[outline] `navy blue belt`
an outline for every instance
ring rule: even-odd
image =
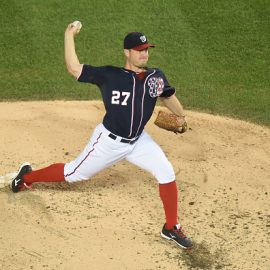
[[[139,138],[139,136],[134,139],[127,139],[121,138],[120,142],[125,143],[132,144],[136,142]],[[111,133],[108,135],[111,139],[116,140],[117,136]]]

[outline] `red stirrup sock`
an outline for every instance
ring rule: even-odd
[[[54,164],[42,169],[36,170],[24,175],[23,180],[24,178],[25,183],[30,185],[35,182],[61,182],[65,181],[64,174],[64,163],[57,163],[59,164]]]
[[[166,228],[170,230],[171,229],[177,224],[178,224],[178,214],[177,216],[178,210],[178,194],[177,190],[176,181],[175,181],[165,184],[159,184],[159,189],[161,200],[162,200],[165,212],[166,220]]]

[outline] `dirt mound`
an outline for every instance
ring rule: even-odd
[[[187,252],[176,247],[161,238],[159,234],[164,222],[164,215],[156,181],[151,175],[126,162],[121,162],[97,175],[89,181],[73,184],[35,184],[33,190],[12,194],[7,186],[0,189],[1,222],[0,268],[5,270],[14,269],[129,269],[269,269],[270,215],[269,211],[270,175],[270,129],[241,121],[189,111],[187,112],[189,128],[187,133],[180,135],[169,133],[154,126],[153,122],[157,109],[146,129],[162,147],[175,169],[179,191],[179,207],[180,221],[197,245],[192,251]],[[1,164],[0,175],[10,174],[17,170],[21,162],[29,161],[35,169],[57,162],[66,162],[77,156],[86,144],[96,124],[102,121],[104,110],[101,102],[73,102],[57,101],[47,102],[1,103],[0,109],[1,137]]]

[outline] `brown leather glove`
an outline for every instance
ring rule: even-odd
[[[163,111],[159,111],[156,119],[154,123],[156,125],[159,127],[169,131],[173,131],[175,133],[184,133],[186,130],[187,132],[187,124],[184,116],[181,116],[181,117],[174,114],[165,112]]]

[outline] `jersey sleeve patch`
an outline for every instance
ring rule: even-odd
[[[169,97],[175,94],[176,91],[174,87],[171,87],[164,73],[159,69],[157,69],[157,74],[160,76],[155,78],[150,78],[149,82],[150,92],[150,96],[153,97]]]

